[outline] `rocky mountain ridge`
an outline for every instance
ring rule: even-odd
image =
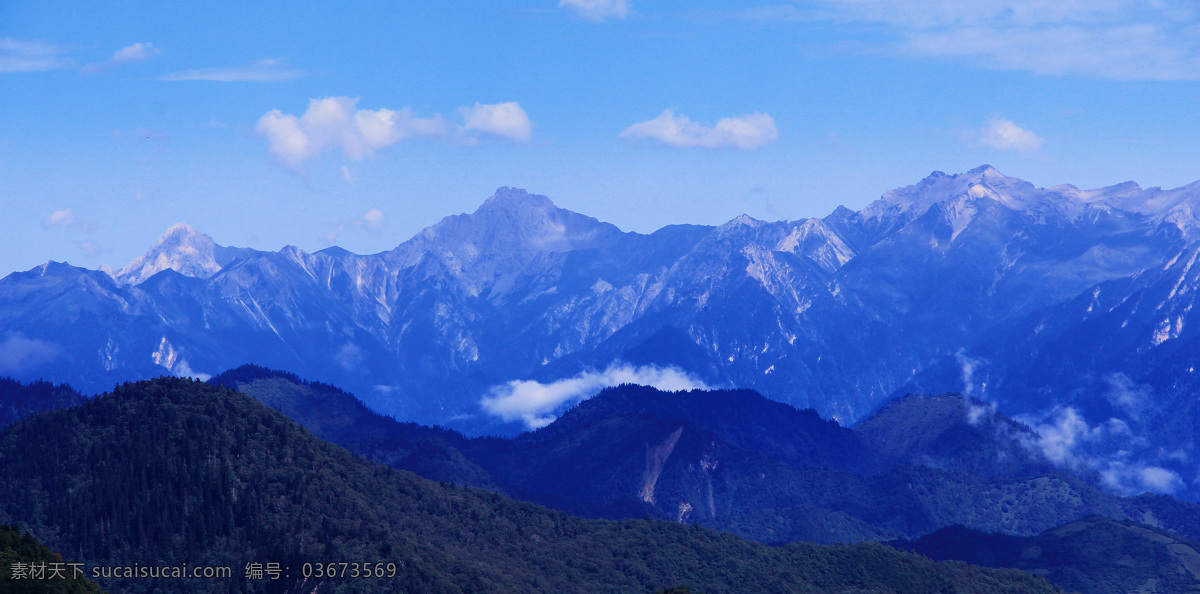
[[[205,375],[251,362],[348,387],[374,408],[405,419],[453,426],[468,432],[511,432],[522,427],[501,422],[480,404],[497,395],[561,403],[560,410],[586,396],[570,386],[605,384],[614,365],[627,364],[637,378],[671,367],[709,387],[743,387],[847,423],[863,417],[902,390],[986,392],[982,382],[992,359],[967,374],[974,351],[1010,328],[1028,327],[1028,340],[1041,340],[1025,322],[1099,288],[1129,283],[1169,264],[1183,267],[1195,228],[1192,206],[1200,195],[1198,184],[1173,190],[1143,189],[1131,183],[1090,191],[1063,185],[1042,189],[985,166],[955,176],[937,172],[915,185],[895,190],[858,212],[842,208],[821,219],[767,222],[743,216],[717,227],[678,225],[639,235],[554,206],[548,198],[504,187],[473,213],[449,217],[388,252],[360,256],[335,247],[311,254],[290,246],[275,253],[221,246],[185,227],[174,227],[148,253],[113,275],[52,263],[0,279],[0,332],[15,355],[3,371],[19,379],[46,378],[96,393],[121,380],[162,374]],[[1126,347],[1150,356],[1163,351],[1152,339]],[[1057,402],[1026,400],[1023,410],[1049,409]],[[1185,276],[1176,295],[1186,295],[1196,280]],[[1004,363],[1019,367],[1017,352]]]

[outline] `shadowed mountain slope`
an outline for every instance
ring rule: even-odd
[[[959,526],[948,527],[911,542],[890,543],[938,560],[953,559],[986,566],[1018,568],[1043,577],[1061,587],[1086,594],[1116,592],[1173,593],[1200,592],[1200,552],[1194,544],[1149,526],[1099,517],[1090,517],[1053,528],[1035,536],[1025,537],[979,532]]]
[[[989,408],[972,417],[969,406],[983,406],[956,395],[907,398],[884,408],[852,430],[746,391],[694,391],[670,393],[639,386],[615,387],[579,404],[547,427],[515,438],[466,438],[451,431],[398,422],[371,413],[346,392],[268,370],[245,368],[214,377],[282,410],[313,431],[369,458],[431,478],[457,480],[588,517],[629,518],[651,517],[716,527],[771,544],[804,540],[827,543],[917,536],[955,523],[1027,536],[1095,513],[1117,518],[1154,518],[1163,527],[1186,535],[1200,534],[1196,506],[1165,497],[1120,498],[1096,488],[1093,477],[1053,468],[1030,441],[1038,436]]]

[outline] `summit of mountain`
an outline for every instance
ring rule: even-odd
[[[854,426],[854,430],[883,460],[885,465],[924,465],[997,478],[1024,478],[1043,475],[1054,471],[1055,467],[1034,445],[1040,437],[1034,430],[1005,416],[994,404],[961,394],[946,393],[931,395],[910,394],[890,401],[877,411]]]
[[[413,267],[426,257],[437,258],[450,273],[468,279],[469,287],[478,291],[501,276],[519,271],[539,254],[557,253],[607,246],[625,235],[615,226],[556,206],[549,198],[520,189],[501,187],[473,213],[448,216],[422,231],[387,254],[387,259],[399,268]]]
[[[138,285],[163,270],[173,270],[188,277],[210,278],[235,259],[255,252],[245,248],[231,248],[219,245],[209,236],[184,223],[177,223],[169,228],[146,253],[131,261],[115,273],[115,278],[124,285]]]

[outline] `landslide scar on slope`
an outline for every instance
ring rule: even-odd
[[[654,504],[654,491],[657,480],[667,460],[681,436],[683,427],[681,426],[655,447],[647,446],[646,459],[646,466],[643,477],[643,484],[639,494],[642,501],[648,503]]]

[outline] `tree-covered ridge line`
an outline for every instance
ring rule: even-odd
[[[435,482],[364,460],[339,447],[320,440],[283,415],[226,388],[181,379],[165,378],[123,385],[78,407],[39,415],[0,433],[0,521],[19,524],[53,547],[89,563],[126,564],[146,562],[242,566],[248,560],[273,560],[293,567],[306,561],[393,560],[403,569],[393,582],[307,582],[323,592],[402,591],[420,592],[653,591],[686,585],[703,592],[842,591],[1051,592],[1054,588],[1030,575],[1008,570],[987,570],[959,563],[939,564],[877,544],[824,547],[809,544],[769,547],[710,530],[667,522],[584,520],[483,490]],[[117,581],[105,585],[123,592],[166,591],[286,591],[297,586],[294,572],[291,581]]]
[[[990,567],[1013,567],[1046,577],[1062,587],[1081,592],[1200,592],[1200,546],[1150,526],[1129,520],[1119,521],[1098,516],[1092,516],[1028,537],[982,532],[959,526],[951,526],[912,541],[901,541],[889,544],[939,560],[952,559]]]
[[[745,390],[692,391],[672,394],[641,386],[613,387],[571,409],[549,426],[514,438],[469,438],[445,429],[396,422],[371,411],[345,391],[304,384],[262,368],[240,368],[211,380],[230,384],[291,417],[318,435],[374,460],[436,480],[443,478],[490,489],[588,517],[654,517],[709,525],[772,544],[804,540],[828,543],[869,539],[913,538],[955,523],[980,529],[1030,535],[1095,513],[1121,519],[1153,513],[1163,527],[1193,539],[1200,535],[1200,516],[1195,505],[1160,496],[1121,498],[1095,487],[1096,476],[1056,468],[1027,444],[1038,436],[1030,429],[993,412],[970,422],[965,413],[971,402],[957,393],[897,399],[852,429]],[[652,503],[642,499],[646,452],[681,428],[681,436],[657,479]]]
[[[23,418],[52,410],[79,405],[86,401],[86,397],[67,384],[57,384],[40,380],[21,382],[8,377],[0,376],[0,429],[12,424]]]

